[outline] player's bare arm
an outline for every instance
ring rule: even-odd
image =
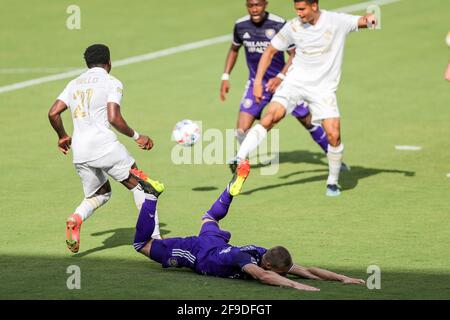
[[[226,94],[229,92],[230,86],[229,80],[229,76],[231,73],[237,60],[240,47],[234,44],[231,44],[226,60],[225,66],[224,73],[222,77],[220,92],[221,101],[225,101],[226,97]]]
[[[292,63],[292,61],[295,55],[295,49],[290,49],[292,50],[288,50],[288,60],[285,65],[281,71],[276,77],[269,79],[269,80],[266,86],[266,90],[269,92],[274,93],[284,79],[285,76],[288,70]]]
[[[243,270],[254,278],[258,280],[262,283],[270,285],[277,286],[291,287],[298,290],[309,291],[320,291],[320,289],[310,286],[299,283],[282,276],[277,273],[272,271],[266,270],[256,265],[252,264],[248,264],[244,266]]]
[[[265,74],[268,68],[271,63],[274,56],[278,51],[277,49],[276,49],[270,44],[266,49],[260,59],[258,66],[257,73],[255,77],[254,86],[254,91],[253,93],[255,97],[256,102],[260,104],[263,94],[263,90],[262,81]]]
[[[378,23],[375,15],[370,13],[363,16],[358,20],[358,28],[375,28],[375,27],[377,24]]]
[[[58,142],[58,146],[59,150],[65,154],[67,154],[70,148],[71,142],[71,137],[66,133],[61,116],[61,113],[67,109],[67,105],[61,100],[57,99],[50,109],[48,114],[49,120],[52,126],[56,132],[59,138]]]
[[[319,268],[313,267],[304,267],[296,264],[295,263],[289,272],[289,274],[296,275],[303,278],[307,279],[318,280],[337,281],[341,282],[345,284],[364,284],[365,280],[353,278],[327,270]]]
[[[117,103],[109,102],[107,105],[107,109],[108,119],[109,123],[118,131],[123,134],[129,137],[134,137],[135,131],[129,127],[125,120],[122,116],[120,111],[120,107]],[[152,149],[153,145],[153,141],[147,136],[143,135],[139,135],[139,137],[135,140],[141,149],[148,150]]]

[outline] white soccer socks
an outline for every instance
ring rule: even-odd
[[[146,196],[140,184],[139,186],[139,183],[136,187],[130,190],[133,194],[134,200],[139,213]],[[159,224],[159,222],[158,213],[156,209],[155,214],[155,227],[151,237],[155,239],[161,239]],[[155,199],[156,201],[156,196]]]
[[[250,129],[241,145],[237,154],[238,161],[245,160],[251,152],[255,150],[261,142],[265,139],[267,135],[267,131],[261,124],[257,124],[257,125]]]
[[[329,175],[327,181],[327,185],[337,185],[338,183],[339,176],[340,170],[342,163],[344,146],[342,143],[336,147],[334,147],[330,145],[328,145],[328,150],[327,155],[329,166]]]
[[[97,209],[103,205],[109,200],[111,196],[111,192],[101,195],[94,195],[93,197],[89,198],[85,198],[81,203],[75,210],[75,213],[79,215],[82,219],[82,221],[84,221],[90,217],[96,209]]]

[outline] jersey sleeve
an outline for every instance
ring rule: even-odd
[[[285,51],[294,47],[295,47],[295,43],[293,38],[292,35],[291,22],[287,22],[283,27],[276,35],[273,39],[272,38],[271,44],[276,50],[281,51]]]
[[[110,86],[107,99],[107,103],[112,102],[117,104],[120,105],[121,103],[123,92],[123,87],[122,83],[118,80],[114,78],[110,80]]]
[[[237,266],[242,270],[243,270],[244,266],[249,264],[253,264],[257,265],[257,262],[255,258],[249,254],[241,251],[240,252],[236,252],[233,258],[233,264]]]
[[[238,33],[237,26],[236,24],[235,24],[233,32],[233,41],[232,41],[234,45],[239,46],[241,46],[243,42]]]
[[[358,31],[358,23],[361,16],[352,15],[344,13],[336,13],[339,23],[340,27],[344,29],[347,34],[351,32]]]
[[[69,91],[70,84],[68,84],[65,88],[59,95],[57,98],[57,100],[59,100],[63,101],[66,105],[67,106],[69,106]]]

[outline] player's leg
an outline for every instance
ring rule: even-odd
[[[202,218],[203,222],[207,222],[211,220],[217,222],[224,218],[228,212],[231,203],[234,196],[236,196],[241,192],[243,184],[247,178],[249,174],[250,170],[250,165],[248,160],[240,162],[235,173],[225,189],[219,197],[213,204],[209,210],[204,214]]]
[[[322,124],[327,135],[329,143],[327,156],[329,165],[329,175],[327,181],[327,195],[332,196],[336,196],[340,194],[338,183],[339,175],[341,168],[342,163],[344,146],[341,142],[340,131],[340,118],[327,118],[322,121]]]
[[[88,164],[75,164],[76,169],[81,179],[84,191],[85,197],[78,207],[75,209],[74,213],[69,216],[66,222],[66,243],[69,250],[75,253],[79,251],[80,243],[80,232],[82,223],[90,217],[94,212],[97,209],[106,203],[111,198],[111,187],[104,172],[99,169],[90,167]]]
[[[314,125],[311,120],[312,118],[311,114],[308,108],[304,103],[300,103],[294,110],[292,114],[303,126],[310,134],[312,138],[322,149],[326,154],[328,147],[328,141],[326,133],[320,125]]]
[[[253,114],[246,112],[239,111],[236,129],[236,138],[239,144],[240,145],[241,145],[246,136],[247,133],[253,124],[256,118]]]
[[[308,130],[313,140],[320,146],[322,150],[326,153],[328,152],[328,138],[326,133],[322,126],[312,123],[312,116],[310,112],[308,107],[301,103],[296,108],[292,113],[303,126],[304,128]],[[342,163],[340,171],[342,172],[346,172],[350,171],[350,166],[349,166],[343,162]]]
[[[267,113],[264,115],[259,124],[255,125],[248,133],[246,137],[240,147],[238,151],[237,158],[238,162],[246,159],[251,152],[256,149],[261,142],[266,138],[267,132],[271,129],[280,121],[285,117],[286,113],[286,109],[281,103],[276,101],[272,101],[269,105]]]
[[[141,187],[144,193],[144,200],[141,206],[139,215],[136,226],[136,231],[133,246],[137,252],[143,253],[143,249],[151,239],[152,239],[156,223],[157,201],[159,196],[164,190],[164,185],[157,181],[151,179],[143,172],[134,168],[130,170],[130,174],[134,180],[136,180]]]
[[[105,156],[93,162],[97,167],[101,168],[110,176],[123,185],[132,192],[137,209],[140,210],[145,198],[144,196],[144,192],[136,179],[130,173],[130,169],[137,168],[134,159],[122,144],[118,143],[112,151]],[[157,239],[161,238],[160,234],[158,214],[156,211],[155,225],[153,237]]]

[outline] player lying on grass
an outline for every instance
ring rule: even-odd
[[[151,238],[155,223],[154,218],[158,197],[164,190],[164,185],[151,179],[144,173],[135,169],[130,171],[137,179],[144,189],[146,200],[142,206],[136,227],[136,232],[133,247],[139,252],[159,263],[165,268],[170,267],[184,267],[192,269],[199,274],[228,278],[254,278],[265,284],[290,287],[300,290],[313,291],[319,291],[319,289],[289,279],[285,276],[289,274],[298,276],[306,279],[339,281],[348,284],[363,284],[365,280],[352,278],[319,268],[308,268],[293,263],[290,253],[286,248],[279,246],[267,249],[253,245],[248,245],[240,247],[229,244],[231,236],[229,232],[220,229],[218,223],[226,216],[233,197],[239,194],[250,170],[249,160],[240,163],[230,183],[208,211],[202,216],[202,225],[199,235],[182,238],[169,238],[161,240]]]

